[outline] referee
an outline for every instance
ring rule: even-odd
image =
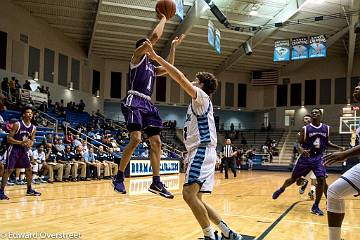
[[[228,172],[229,166],[234,175],[235,178],[236,176],[235,161],[234,157],[237,153],[235,148],[232,144],[230,139],[226,139],[225,145],[224,145],[222,149],[223,161],[222,161],[225,167],[225,179],[228,179]]]

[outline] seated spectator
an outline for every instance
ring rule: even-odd
[[[84,154],[84,158],[87,165],[87,178],[98,179],[100,179],[102,165],[97,159],[97,154],[94,153],[94,148],[92,147],[90,147],[88,152]]]
[[[99,146],[98,155],[98,159],[101,163],[104,170],[104,179],[109,179],[110,177],[110,167],[108,163],[107,163],[109,159],[108,154],[104,151],[104,147],[103,146]]]
[[[46,157],[44,149],[44,145],[40,144],[37,148],[37,149],[33,151],[32,155],[33,161],[32,163],[33,167],[33,181],[35,181],[37,183],[46,183],[46,182],[44,178],[49,172],[49,167],[47,163],[46,165],[45,159],[46,161]]]
[[[86,106],[82,99],[81,99],[79,104],[78,105],[78,110],[81,114],[83,112]]]
[[[108,159],[104,161],[109,165],[110,175],[112,177],[116,176],[118,172],[118,166],[115,162],[115,156],[113,154],[113,148],[108,148]]]
[[[21,84],[20,86],[19,81],[17,78],[15,81],[15,88],[17,89],[21,89]]]
[[[47,144],[47,145],[45,161],[48,166],[49,172],[49,178],[48,182],[51,183],[55,182],[54,181],[54,171],[57,171],[57,176],[56,181],[61,182],[62,182],[63,172],[63,164],[57,162],[58,157],[57,153],[53,150],[53,145],[50,143]]]
[[[71,151],[71,146],[69,145],[68,144],[65,148],[65,149],[60,152],[61,156],[61,162],[59,161],[60,163],[64,164],[65,168],[64,179],[65,183],[67,181],[73,181],[73,182],[77,181],[77,177],[78,165],[75,161],[75,153]],[[71,179],[69,178],[70,176],[70,171],[71,173]]]
[[[73,148],[77,148],[80,144],[81,145],[83,144],[81,143],[79,135],[75,135],[74,138],[72,145],[73,145]]]
[[[29,79],[28,81],[27,79],[23,85],[23,89],[30,90],[31,90]]]
[[[65,149],[65,145],[63,143],[62,138],[61,140],[59,136],[55,136],[54,144],[55,144],[54,146],[57,152],[63,152]]]
[[[66,132],[65,138],[65,142],[66,144],[70,144],[73,145],[74,138],[72,134],[69,132],[67,134]]]
[[[9,94],[9,82],[7,77],[5,77],[1,83],[1,86],[2,92],[8,96]]]
[[[77,163],[78,167],[81,171],[80,178],[78,178],[82,181],[89,180],[91,179],[86,178],[86,163],[83,156],[82,146],[81,144],[76,147],[75,156],[75,163]]]

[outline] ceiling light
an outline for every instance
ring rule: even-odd
[[[256,16],[258,13],[258,9],[259,11],[260,5],[258,4],[254,4],[250,9],[249,15],[252,16]]]
[[[256,16],[258,13],[258,11],[256,10],[251,10],[249,13],[250,16]]]
[[[75,90],[73,88],[73,82],[70,82],[69,85],[69,90],[71,91]]]

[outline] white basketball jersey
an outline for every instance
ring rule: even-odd
[[[197,98],[192,100],[188,108],[185,122],[183,131],[184,143],[188,151],[192,150],[201,146],[212,147],[216,148],[217,144],[217,137],[214,118],[213,113],[213,107],[210,99],[208,95],[201,89],[196,87],[197,93]]]

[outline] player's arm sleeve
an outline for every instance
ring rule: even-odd
[[[202,115],[206,113],[209,107],[210,101],[209,97],[204,91],[199,88],[196,87],[196,98],[193,98],[192,101],[192,107],[194,111],[197,115]]]

